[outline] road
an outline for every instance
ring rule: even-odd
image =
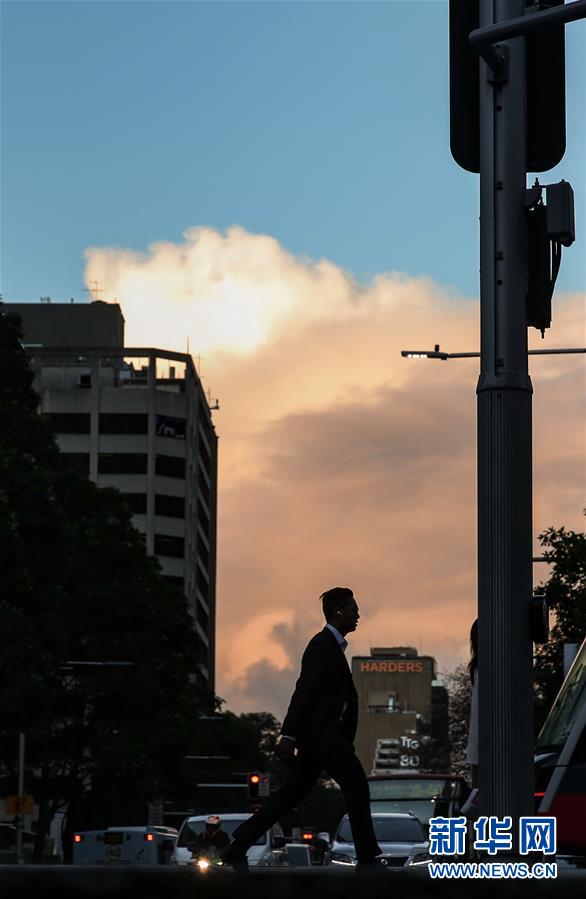
[[[228,870],[218,870],[202,875],[191,869],[171,867],[131,867],[15,866],[0,866],[0,894],[3,899],[96,899],[110,896],[116,899],[210,899],[296,899],[363,899],[367,897],[397,897],[408,893],[410,899],[449,899],[473,895],[475,899],[494,899],[496,884],[491,880],[450,880],[431,880],[427,872],[391,869],[358,874],[350,869],[341,871],[334,868],[276,868],[252,869],[248,875],[237,875]],[[500,880],[498,884],[499,899],[535,899],[583,899],[586,894],[586,869],[580,871],[560,870],[557,880]]]

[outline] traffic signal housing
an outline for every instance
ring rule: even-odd
[[[248,797],[251,799],[258,799],[260,794],[259,794],[261,779],[261,774],[258,772],[250,772],[247,776],[247,781]]]
[[[526,151],[527,171],[542,172],[551,169],[561,161],[565,152],[566,140],[565,109],[565,29],[563,24],[526,37],[526,74],[525,78],[527,118]],[[450,72],[450,147],[454,160],[467,171],[480,173],[480,134],[479,95],[480,83],[479,56],[469,41],[469,34],[480,27],[480,0],[449,0]],[[549,0],[538,5],[544,9],[563,5],[564,0]]]

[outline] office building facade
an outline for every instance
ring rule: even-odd
[[[352,657],[352,672],[359,698],[359,714],[356,741],[356,751],[367,774],[380,775],[396,773],[400,771],[438,771],[446,766],[448,712],[446,688],[436,679],[435,659],[429,656],[419,656],[414,647],[392,647],[388,648],[372,648],[370,656]]]
[[[41,398],[41,408],[53,421],[64,464],[88,475],[96,484],[120,489],[132,511],[134,526],[144,535],[147,551],[158,558],[164,578],[185,593],[197,635],[198,648],[194,668],[197,679],[213,691],[215,683],[215,621],[217,471],[217,439],[208,402],[190,355],[151,348],[124,348],[124,320],[119,305],[97,301],[87,304],[7,304],[7,310],[21,315],[25,344],[35,375],[35,386]]]

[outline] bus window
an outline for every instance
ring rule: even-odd
[[[540,733],[537,743],[537,750],[561,747],[567,740],[578,714],[586,703],[586,640],[578,653],[554,703]]]

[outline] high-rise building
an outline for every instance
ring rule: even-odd
[[[387,648],[372,648],[370,657],[352,657],[352,672],[359,699],[359,714],[356,741],[356,752],[367,774],[390,774],[401,770],[422,771],[430,770],[441,771],[449,765],[449,755],[447,747],[447,693],[445,687],[436,679],[435,659],[429,656],[419,656],[414,647],[391,647]]]
[[[190,355],[152,348],[129,348],[124,346],[124,319],[119,305],[96,301],[88,303],[7,303],[7,310],[21,316],[25,345],[35,373],[35,387],[41,398],[41,408],[53,421],[64,464],[85,473],[99,485],[120,489],[133,513],[133,524],[144,536],[148,553],[158,558],[165,579],[185,592],[198,639],[198,654],[194,667],[197,677],[213,691],[215,679],[215,613],[217,440],[209,405]]]

